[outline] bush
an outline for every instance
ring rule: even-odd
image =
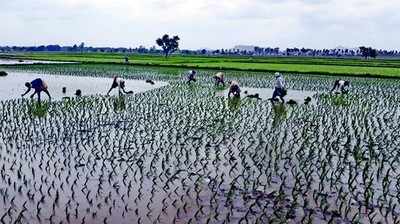
[[[0,76],[7,76],[8,74],[8,73],[4,71],[0,71]]]

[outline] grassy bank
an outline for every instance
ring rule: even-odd
[[[393,60],[375,59],[371,60],[357,59],[327,58],[282,57],[258,57],[254,58],[244,57],[215,57],[193,56],[173,56],[167,59],[161,56],[149,55],[132,55],[128,58],[131,64],[140,65],[166,66],[177,67],[219,69],[229,69],[249,71],[262,71],[271,72],[276,71],[292,73],[326,74],[337,75],[350,75],[380,77],[400,77],[400,60]],[[7,55],[7,57],[12,57],[22,59],[46,60],[59,61],[84,62],[103,63],[124,63],[124,55],[120,54],[100,53],[31,53],[27,54],[23,54]]]

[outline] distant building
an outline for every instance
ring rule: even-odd
[[[236,51],[242,52],[243,51],[250,52],[254,52],[256,47],[258,46],[246,45],[238,45],[234,47],[233,50]]]

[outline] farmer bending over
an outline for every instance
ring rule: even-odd
[[[347,88],[349,87],[350,83],[349,81],[341,80],[336,80],[334,84],[334,86],[331,91],[331,93],[335,91],[337,93],[345,94],[348,93],[349,90]]]
[[[240,93],[241,91],[239,85],[237,81],[232,81],[231,80],[230,85],[228,96],[230,99],[231,95],[232,93],[234,97],[240,97]]]
[[[28,93],[30,92],[32,88],[36,91],[29,97],[32,98],[33,98],[36,93],[38,96],[38,102],[40,102],[41,98],[41,93],[42,91],[46,93],[48,96],[50,101],[51,99],[50,93],[49,93],[47,84],[41,79],[39,78],[36,79],[30,82],[26,82],[25,85],[28,89],[27,90],[24,94],[20,95],[23,97]]]
[[[189,70],[188,79],[188,83],[189,85],[192,81],[195,82],[196,82],[195,75],[196,77],[196,71],[195,70],[191,70],[190,72]]]
[[[131,94],[134,92],[130,91],[128,93],[125,89],[125,81],[122,79],[116,76],[115,76],[113,80],[112,86],[111,87],[107,93],[108,96],[112,90],[118,87],[119,95],[126,94]]]
[[[273,93],[272,100],[275,100],[278,96],[281,100],[283,104],[285,102],[283,98],[286,94],[285,86],[285,82],[283,77],[279,72],[275,73],[275,89]]]
[[[218,86],[220,85],[218,84],[222,84],[222,86],[225,86],[224,78],[224,74],[222,72],[218,72],[214,77],[215,81],[215,85]]]

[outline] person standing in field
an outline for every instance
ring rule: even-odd
[[[221,83],[223,87],[224,86],[225,86],[224,78],[224,74],[222,72],[218,72],[214,77],[216,87],[217,85],[218,87]]]
[[[232,94],[235,97],[240,97],[240,94],[241,90],[237,81],[232,81],[231,80],[230,85],[228,96],[230,98]]]
[[[341,80],[336,80],[332,89],[330,92],[333,93],[333,92],[341,94],[347,94],[349,90],[347,89],[350,85],[350,82],[349,81]]]
[[[197,74],[195,70],[191,70],[190,72],[189,70],[189,73],[187,77],[188,79],[187,83],[189,84],[193,81],[194,82],[196,82],[196,77],[195,79],[196,74]]]
[[[37,94],[38,96],[38,102],[42,101],[41,100],[41,93],[42,91],[46,93],[48,95],[49,99],[50,100],[51,100],[51,96],[48,90],[48,86],[42,79],[38,78],[30,82],[26,82],[25,85],[27,88],[26,92],[25,93],[21,95],[23,97],[30,92],[32,88],[35,90],[33,94],[29,97],[32,98]]]
[[[285,82],[284,78],[283,77],[279,72],[275,73],[275,88],[273,93],[272,100],[276,100],[278,96],[282,102],[283,103],[285,102],[284,97],[286,95]]]
[[[119,95],[126,94],[130,94],[134,93],[132,91],[128,91],[128,93],[125,89],[125,80],[122,80],[124,79],[117,77],[119,76],[115,76],[113,80],[112,86],[111,87],[107,93],[108,96],[112,90],[118,87]]]

